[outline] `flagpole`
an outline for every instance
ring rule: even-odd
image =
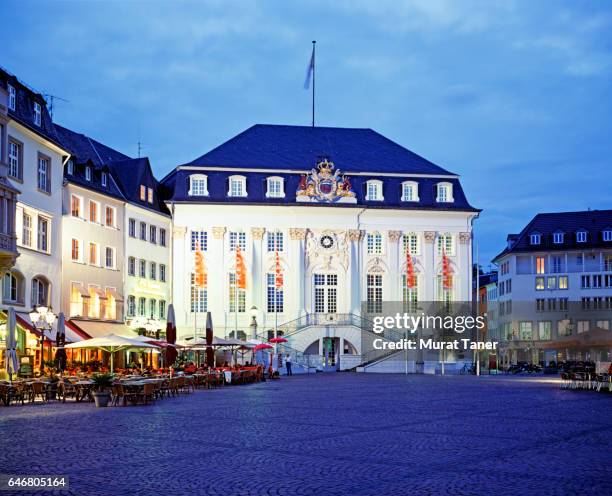
[[[315,56],[316,40],[312,41],[313,46],[313,50],[312,57],[313,61],[312,66],[312,127],[316,126],[315,125]]]

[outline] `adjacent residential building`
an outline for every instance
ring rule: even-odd
[[[154,176],[148,158],[138,158],[110,163],[110,167],[126,199],[123,217],[125,250],[124,277],[125,312],[128,325],[135,329],[143,329],[151,335],[158,336],[165,332],[168,305],[172,302],[171,267],[171,244],[172,220],[168,209],[160,197],[160,186]]]
[[[582,345],[571,352],[567,338],[572,335],[579,341],[591,332],[611,329],[612,321],[612,210],[590,210],[578,212],[548,213],[536,215],[519,234],[509,234],[507,247],[493,260],[499,266],[498,300],[498,326],[503,343],[502,358],[505,364],[527,361],[536,363],[580,359],[604,362],[612,360],[612,350],[608,347]]]
[[[124,212],[125,198],[116,183],[108,164],[114,160],[124,160],[128,157],[82,134],[76,133],[59,125],[55,125],[58,136],[71,155],[65,167],[63,195],[62,251],[63,265],[62,288],[62,312],[75,321],[82,320],[124,322],[124,232]]]
[[[0,69],[0,85],[7,93],[8,122],[4,117],[2,133],[6,138],[7,175],[9,180],[19,191],[14,226],[18,255],[14,266],[3,276],[2,307],[12,306],[17,310],[18,329],[18,354],[27,357],[29,366],[39,367],[41,356],[37,337],[41,334],[33,327],[28,314],[34,306],[50,307],[56,312],[60,310],[61,292],[61,238],[63,166],[69,155],[59,141],[42,95],[21,82],[16,76]],[[4,215],[9,213],[10,207],[4,213],[0,222],[3,242],[10,243],[11,220],[4,219]],[[4,198],[14,198],[15,191]]]
[[[382,370],[395,360],[371,361],[362,349],[362,301],[375,311],[386,301],[418,303],[429,301],[470,301],[472,284],[472,222],[479,212],[468,203],[456,174],[447,171],[369,129],[256,125],[192,162],[175,168],[162,182],[173,217],[173,289],[178,331],[183,338],[204,334],[205,311],[211,312],[216,335],[228,337],[270,336],[279,331],[290,337],[289,346],[301,353],[321,358],[324,369],[356,368],[366,362],[369,371]],[[205,289],[196,283],[194,272],[194,252],[199,245],[203,253],[208,278]],[[237,284],[236,248],[240,247],[247,275],[245,285]],[[434,369],[439,358],[433,354],[424,359]],[[444,256],[453,282],[444,276]],[[275,279],[280,270],[283,280],[280,288]],[[455,362],[463,357],[447,355]],[[404,355],[398,367],[404,370]],[[413,268],[407,268],[409,254]]]

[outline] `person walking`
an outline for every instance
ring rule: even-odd
[[[286,367],[287,373],[288,376],[292,376],[292,363],[291,358],[289,354],[287,354],[285,360]]]

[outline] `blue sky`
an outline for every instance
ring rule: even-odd
[[[112,2],[1,2],[0,64],[40,91],[66,98],[70,103],[56,102],[55,121],[86,134],[135,157],[139,135],[158,176],[198,156],[255,123],[309,124],[311,95],[302,88],[313,39],[317,39],[317,120],[320,125],[372,128],[438,164],[462,175],[463,185],[473,206],[485,209],[475,227],[483,264],[504,247],[506,234],[520,230],[536,212],[611,207],[612,161],[612,2],[600,1],[384,0],[308,1]]]

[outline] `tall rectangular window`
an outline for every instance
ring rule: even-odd
[[[536,257],[536,273],[539,274],[545,274],[546,270],[545,263],[545,257]]]
[[[13,178],[19,180],[23,180],[23,147],[21,143],[9,137],[8,148],[8,160],[9,166],[8,171],[8,175]]]
[[[80,243],[78,239],[73,238],[71,241],[71,255],[72,261],[80,261],[81,257],[80,250]]]
[[[155,280],[156,280],[157,276],[157,266],[155,262],[151,262],[150,265],[150,279]]]
[[[529,321],[519,322],[519,331],[520,339],[523,340],[531,340],[533,335],[532,328],[533,323]]]
[[[82,199],[79,197],[75,195],[71,195],[71,215],[74,217],[81,217],[81,207]]]
[[[38,219],[38,250],[45,252],[49,251],[48,241],[49,231],[48,233],[49,225],[49,220],[43,217],[39,216]]]
[[[284,292],[282,287],[277,289],[275,285],[275,273],[267,273],[267,312],[272,313],[276,312],[280,313],[284,311]]]
[[[99,203],[95,201],[91,200],[89,202],[89,218],[90,222],[97,223],[99,222]]]
[[[130,218],[128,222],[128,226],[129,234],[130,237],[135,238],[136,236],[136,220],[132,218]]]
[[[283,232],[267,232],[267,252],[273,252],[277,250],[280,252],[284,251],[284,239]]]
[[[144,241],[146,241],[147,231],[145,222],[140,222],[140,239]]]
[[[438,255],[442,255],[443,251],[447,255],[454,255],[454,242],[453,235],[449,233],[441,234],[437,237],[437,247]]]
[[[150,299],[149,302],[149,317],[151,318],[155,318],[156,314],[156,310],[157,306],[156,301],[155,299]]]
[[[15,111],[16,109],[16,91],[15,87],[9,84],[7,84],[8,94],[8,107],[10,110]]]
[[[367,274],[367,309],[368,313],[378,313],[382,312],[382,275],[378,274]]]
[[[402,300],[404,304],[405,311],[410,312],[416,312],[417,308],[418,300],[418,280],[415,276],[415,283],[413,287],[409,287],[407,274],[402,274]]]
[[[166,245],[166,229],[164,228],[160,228],[160,233],[159,231],[160,237],[160,245],[163,247],[167,246]]]
[[[127,301],[127,316],[130,317],[134,317],[136,314],[136,301],[135,296],[131,295],[129,295]]]
[[[22,222],[23,223],[22,230],[22,243],[24,246],[31,247],[32,245],[32,216],[26,213],[23,213]]]
[[[148,203],[152,204],[153,203],[154,193],[152,188],[148,188],[147,191],[147,199]]]
[[[229,241],[229,245],[230,251],[235,251],[238,242],[242,251],[246,250],[246,233],[242,232],[230,232]]]
[[[135,276],[136,270],[136,261],[135,257],[128,257],[128,275],[133,276]]]
[[[159,318],[160,320],[164,320],[167,318],[166,311],[166,301],[164,300],[160,300],[159,303]]]
[[[207,312],[207,290],[198,286],[195,282],[195,274],[191,272],[191,295],[190,308],[191,313],[200,312]]]
[[[382,235],[379,233],[368,233],[366,242],[367,246],[367,254],[382,254]]]
[[[50,181],[51,175],[50,166],[50,158],[39,154],[38,159],[38,164],[37,185],[38,189],[47,193],[51,193],[51,185]]]
[[[116,212],[115,208],[110,206],[106,206],[105,209],[105,222],[107,227],[116,227]]]
[[[404,255],[408,251],[412,255],[419,255],[419,250],[418,235],[414,233],[410,233],[408,234],[404,234],[402,238],[403,248]]]
[[[141,201],[146,201],[146,186],[142,185],[140,185],[140,195],[139,197]]]
[[[246,293],[245,289],[240,288],[236,288],[236,273],[229,273],[229,312],[236,312],[236,308],[238,313],[244,313],[246,310]],[[236,298],[237,296],[238,305],[236,306]]]
[[[34,124],[37,126],[41,126],[41,124],[42,118],[41,120],[42,109],[40,103],[36,102],[35,101],[33,106],[34,114]]]
[[[142,259],[140,260],[139,261],[139,275],[141,278],[145,278],[146,276],[146,261]]]
[[[199,246],[201,251],[207,251],[207,231],[191,231],[191,251],[195,251],[199,241]]]
[[[160,264],[159,269],[159,280],[162,282],[166,282],[166,265],[164,264]]]
[[[110,247],[106,247],[105,254],[105,264],[106,268],[114,269],[115,265],[115,252],[114,248]]]
[[[156,226],[151,225],[149,229],[149,241],[154,244],[158,243],[157,242],[157,230]]]
[[[138,301],[138,315],[141,316],[146,316],[146,298],[142,297],[140,297]]]
[[[99,265],[98,254],[98,245],[95,243],[89,243],[89,264],[94,265]]]

